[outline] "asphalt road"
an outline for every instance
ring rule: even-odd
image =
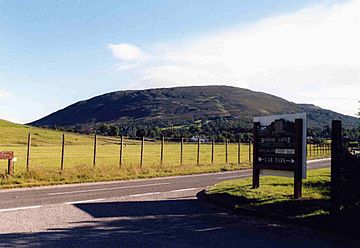
[[[0,192],[0,247],[356,247],[360,244],[344,238],[304,228],[278,222],[234,214],[198,199],[195,195],[205,187],[220,181],[236,178],[243,178],[251,176],[251,170],[174,177],[102,183],[46,187],[27,189],[4,190]],[[329,165],[329,159],[310,163],[308,167],[313,168],[325,167]]]

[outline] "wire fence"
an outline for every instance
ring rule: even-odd
[[[26,140],[16,144],[0,144],[0,150],[5,151],[14,151],[16,159],[14,163],[15,172],[29,171],[33,168],[54,169],[64,170],[79,165],[94,166],[111,166],[121,168],[129,166],[137,166],[140,168],[151,166],[176,167],[187,166],[236,165],[244,167],[251,167],[253,146],[251,140],[232,142],[228,140],[209,140],[200,138],[184,139],[172,139],[164,137],[159,140],[152,139],[144,137],[140,139],[130,139],[123,137],[108,137],[88,136],[87,139],[72,140],[68,140],[65,134],[57,141],[52,140],[47,143],[37,143],[35,139],[29,134]],[[308,144],[307,149],[308,159],[329,157],[331,152],[330,143],[322,144]],[[0,168],[5,168],[6,162],[0,160]]]

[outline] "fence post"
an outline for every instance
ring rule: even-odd
[[[201,164],[200,163],[200,137],[198,137],[198,142],[197,157],[197,165]]]
[[[140,163],[140,167],[144,166],[143,165],[143,161],[144,151],[144,137],[142,137],[141,144],[141,154]]]
[[[94,168],[96,165],[96,160],[97,146],[97,135],[95,135],[94,138],[94,148],[93,163]]]
[[[228,163],[228,139],[226,139],[225,142],[225,161],[227,165]]]
[[[251,140],[249,137],[249,144],[248,142],[249,148],[249,155],[248,153],[249,157],[249,164],[251,164]]]
[[[26,169],[27,173],[29,171],[30,159],[30,155],[31,139],[31,135],[29,132],[28,136],[27,149],[27,156],[26,165]]]
[[[163,165],[163,161],[164,151],[164,136],[162,136],[161,141],[161,149],[160,154],[161,152],[160,157],[160,164]]]
[[[240,159],[242,158],[240,158],[241,148],[241,141],[239,137],[238,144],[238,162],[239,166],[241,163]]]
[[[65,134],[63,134],[62,137],[62,146],[61,161],[61,170],[64,170],[64,156],[65,142]]]
[[[216,140],[212,139],[212,145],[211,160],[211,164],[214,164],[214,151],[215,141]]]
[[[119,168],[123,167],[122,166],[123,160],[123,135],[121,135],[120,146],[119,162]]]
[[[180,166],[184,165],[183,164],[183,150],[184,142],[184,138],[181,138],[181,142],[180,153]]]
[[[320,144],[320,153],[323,157],[324,154],[323,149],[323,144]]]
[[[320,152],[318,151],[320,151],[319,148],[320,143],[318,143],[316,147],[316,156],[320,156],[319,155]]]

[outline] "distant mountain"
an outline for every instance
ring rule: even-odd
[[[206,119],[226,118],[236,120],[243,120],[244,125],[250,127],[253,116],[288,113],[307,112],[310,127],[322,127],[330,124],[332,119],[341,119],[346,127],[356,127],[358,118],[344,115],[309,104],[297,104],[273,95],[241,88],[226,86],[194,86],[189,87],[161,88],[157,89],[121,91],[105,94],[83,101],[78,102],[63,109],[49,115],[30,124],[35,126],[50,127],[71,127],[75,126],[90,127],[98,126],[102,124],[144,124],[158,126],[180,125]]]

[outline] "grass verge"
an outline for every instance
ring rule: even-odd
[[[309,226],[318,229],[348,236],[358,239],[360,238],[360,230],[357,228],[360,218],[349,218],[345,216],[336,219],[332,217],[329,212],[330,208],[330,189],[331,175],[330,168],[309,170],[307,179],[303,180],[303,197],[300,199],[293,199],[293,179],[291,178],[264,176],[260,180],[260,188],[256,189],[252,189],[252,178],[247,179],[233,180],[221,182],[209,188],[205,192],[205,198],[216,203],[243,213],[263,217],[271,218],[297,224]]]
[[[329,214],[330,202],[330,168],[312,170],[308,172],[308,178],[303,181],[303,198],[298,200],[293,198],[293,178],[275,177],[267,176],[260,179],[260,188],[256,189],[252,189],[252,179],[224,181],[213,186],[206,191],[207,195],[215,196],[219,199],[224,199],[234,207],[249,210],[254,210],[263,213],[267,213],[273,215],[277,215],[292,219],[302,219],[313,218],[319,216],[325,216]]]
[[[236,164],[216,164],[212,165],[208,164],[192,165],[174,166],[154,164],[151,165],[147,164],[141,168],[136,164],[128,164],[120,169],[118,166],[100,165],[100,164],[95,167],[83,164],[71,167],[63,171],[53,168],[46,168],[46,169],[39,167],[32,168],[29,172],[19,172],[12,175],[7,175],[6,172],[0,173],[0,189],[51,185],[79,183],[120,180],[124,180],[173,176],[217,172],[228,171],[250,168],[250,164],[243,164],[240,166]]]

